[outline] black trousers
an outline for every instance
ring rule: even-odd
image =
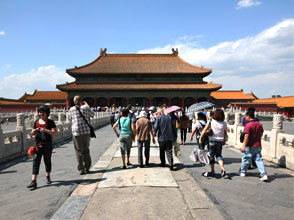
[[[161,165],[165,165],[165,152],[167,157],[167,158],[170,165],[173,166],[173,162],[172,145],[172,141],[160,141],[159,143],[160,151],[160,155]]]
[[[185,129],[181,128],[181,141],[186,142],[186,139],[187,129]]]
[[[145,159],[145,164],[148,164],[149,163],[150,151],[150,140],[146,140],[144,141],[138,141],[138,164],[140,165],[144,165],[143,162],[142,151],[143,145],[145,148],[145,153],[144,151]]]
[[[45,145],[45,143],[42,147],[38,147],[37,156],[33,161],[33,163],[32,174],[37,175],[39,174],[39,171],[42,155],[44,160],[45,166],[46,173],[47,172],[51,172],[52,167],[51,160],[52,153],[53,147],[51,143]]]

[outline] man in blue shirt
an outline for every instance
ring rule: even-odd
[[[175,125],[173,125],[172,121],[170,116],[164,114],[162,109],[160,109],[161,113],[161,114],[157,119],[154,126],[154,130],[155,136],[158,131],[158,139],[160,150],[160,154],[161,166],[165,166],[165,151],[169,163],[170,165],[170,170],[174,170],[173,165],[172,145],[176,140],[177,134]]]

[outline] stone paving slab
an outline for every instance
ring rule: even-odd
[[[95,219],[112,220],[164,220],[192,220],[194,219],[191,214],[184,201],[180,191],[176,188],[146,187],[126,187],[124,188],[98,188],[93,196],[80,220],[91,220]]]
[[[90,199],[90,196],[70,196],[63,205],[55,214],[51,219],[54,220],[68,219],[72,220],[76,220],[80,218],[82,214]]]
[[[98,188],[121,187],[142,186],[173,187],[179,187],[171,174],[171,173],[168,167],[157,167],[139,168],[138,166],[134,167],[128,167],[128,169],[121,169],[122,164],[122,160],[119,158],[114,158],[111,163],[107,170],[104,174],[103,177],[105,180],[99,183]],[[150,158],[150,163],[154,163],[159,164],[159,158]],[[131,157],[130,161],[134,161],[138,158]]]

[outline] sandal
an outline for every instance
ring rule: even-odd
[[[226,172],[227,171],[223,170],[221,172],[221,177],[222,177],[226,176]]]
[[[50,178],[50,176],[46,176],[46,182],[47,184],[51,184],[52,182]]]
[[[128,167],[129,166],[133,164],[131,162],[127,162]]]
[[[204,177],[214,177],[215,176],[215,172],[213,171],[214,172],[209,172],[207,171],[202,174]]]

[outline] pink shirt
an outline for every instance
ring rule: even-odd
[[[249,135],[249,137],[248,141],[247,146],[252,147],[261,147],[261,138],[263,134],[263,129],[262,124],[256,121],[248,123],[247,123],[244,129],[244,133]]]

